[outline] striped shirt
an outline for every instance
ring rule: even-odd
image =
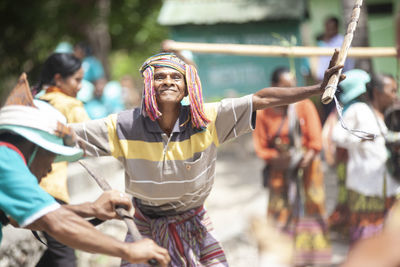
[[[126,191],[138,199],[138,205],[145,214],[155,214],[161,216],[179,213],[202,205],[209,194],[211,190],[215,174],[216,154],[219,145],[254,129],[255,113],[252,112],[252,94],[239,98],[224,99],[220,102],[205,104],[204,109],[210,122],[206,128],[201,130],[192,127],[190,117],[190,106],[182,106],[179,117],[176,122],[170,136],[163,132],[156,121],[151,121],[149,117],[142,115],[140,108],[124,111],[116,115],[111,115],[106,118],[72,125],[77,134],[84,140],[88,156],[100,156],[111,155],[121,161],[125,168],[125,181]]]

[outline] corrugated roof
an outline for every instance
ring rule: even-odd
[[[229,23],[242,23],[252,21],[272,20],[283,19],[302,19],[305,12],[305,5],[304,0],[164,0],[158,19],[159,24],[167,26],[189,24],[206,24]]]

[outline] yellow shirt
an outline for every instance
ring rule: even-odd
[[[65,94],[55,87],[50,87],[43,96],[40,97],[40,99],[46,101],[63,114],[66,118],[68,123],[77,123],[86,121],[90,120],[89,116],[85,110],[82,102],[75,98],[69,96]],[[54,197],[63,201],[67,203],[69,202],[69,197],[67,185],[67,162],[61,162],[52,164],[52,171],[45,177],[41,181],[40,185],[43,189]]]

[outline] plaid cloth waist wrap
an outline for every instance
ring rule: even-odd
[[[223,249],[220,244],[216,239],[212,232],[214,230],[209,217],[203,206],[189,210],[181,214],[156,218],[151,218],[143,214],[135,204],[135,212],[134,219],[138,229],[143,236],[154,240],[159,245],[167,249],[171,258],[170,266],[176,267],[189,266],[193,267],[202,266],[228,266]],[[149,266],[144,264],[132,264],[122,261],[121,266],[131,266],[129,267]],[[132,238],[128,233],[124,242],[133,242]]]

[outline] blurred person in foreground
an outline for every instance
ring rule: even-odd
[[[337,55],[336,51],[322,84],[302,87],[265,88],[253,94],[238,98],[225,99],[219,102],[203,105],[201,82],[195,67],[187,64],[172,53],[163,53],[152,56],[145,61],[140,70],[144,78],[144,85],[142,107],[124,111],[103,119],[70,125],[83,140],[89,156],[113,156],[121,161],[125,169],[125,177],[126,191],[133,195],[136,223],[142,235],[151,238],[170,252],[171,258],[171,266],[228,266],[223,249],[217,239],[206,210],[203,205],[212,188],[215,172],[217,146],[254,129],[255,115],[256,110],[295,102],[311,96],[321,94],[330,76],[343,66],[335,66]],[[181,100],[188,94],[190,105],[182,105]],[[122,266],[144,266],[130,264],[122,261]],[[128,234],[125,240],[129,241],[132,237]]]
[[[388,171],[386,164],[388,157],[384,137],[388,130],[383,119],[385,110],[396,101],[397,93],[397,83],[391,75],[370,75],[362,70],[355,69],[345,73],[347,78],[341,85],[343,90],[340,100],[348,104],[342,118],[349,129],[356,129],[377,135],[373,140],[365,140],[353,135],[342,127],[339,121],[333,129],[332,139],[338,146],[346,148],[348,152],[348,160],[346,170],[346,179],[348,215],[349,237],[352,244],[358,240],[374,236],[382,231],[384,218],[393,203],[400,184],[392,176]]]
[[[267,209],[268,218],[275,227],[291,236],[294,244],[294,257],[293,262],[294,266],[315,265],[328,265],[331,261],[331,249],[324,220],[325,210],[325,197],[323,177],[319,153],[322,146],[321,125],[317,111],[311,100],[307,99],[293,104],[264,109],[257,112],[256,128],[253,133],[254,144],[257,155],[265,161],[266,165],[263,171],[263,185],[268,188],[269,192],[268,211]],[[297,83],[288,68],[282,67],[274,70],[271,79],[271,84],[275,87],[293,87]],[[307,218],[307,226],[303,225],[304,218]]]
[[[84,108],[83,103],[76,98],[77,94],[81,88],[84,72],[82,66],[81,61],[72,54],[66,53],[54,53],[46,59],[43,65],[39,81],[36,89],[40,95],[44,90],[44,94],[40,96],[40,99],[47,102],[60,112],[65,118],[67,123],[74,123],[86,121],[90,119]],[[69,196],[67,184],[67,161],[52,164],[52,170],[41,180],[40,185],[43,189],[51,195],[61,204],[65,204],[69,203]],[[76,266],[76,258],[74,250],[58,242],[46,233],[43,233],[48,245],[37,266]]]
[[[46,232],[59,242],[74,248],[93,253],[100,253],[122,258],[134,263],[143,262],[156,257],[165,267],[170,259],[166,250],[157,246],[154,242],[148,239],[133,243],[124,243],[101,233],[81,217],[94,217],[104,220],[118,218],[114,208],[118,205],[125,207],[129,210],[132,206],[129,198],[122,193],[115,191],[104,192],[95,202],[89,202],[77,205],[61,205],[40,187],[38,183],[51,169],[52,161],[73,161],[82,157],[83,151],[76,147],[75,133],[59,120],[58,111],[44,102],[37,106],[34,103],[27,80],[23,73],[17,85],[8,98],[4,107],[0,109],[0,216],[1,220],[0,229],[0,240],[1,238],[1,228],[9,222],[15,226]]]

